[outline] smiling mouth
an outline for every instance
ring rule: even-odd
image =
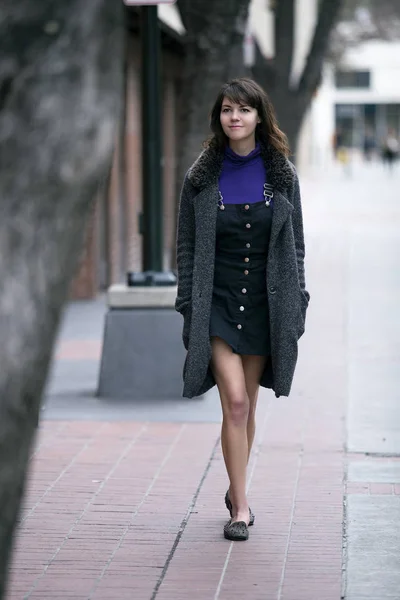
[[[231,126],[229,127],[231,128],[235,128],[233,129],[240,128],[242,127],[237,125],[233,125]]]

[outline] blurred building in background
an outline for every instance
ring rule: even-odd
[[[309,125],[309,153],[311,166],[328,166],[332,156],[332,144],[335,133],[340,135],[343,145],[348,148],[355,157],[362,154],[369,149],[372,156],[379,156],[386,136],[390,131],[399,138],[400,132],[400,42],[372,40],[346,51],[339,66],[326,65],[323,82],[314,101],[310,114]]]
[[[98,193],[95,213],[88,229],[86,243],[77,274],[72,284],[71,299],[90,299],[113,283],[125,281],[127,271],[142,271],[142,238],[140,231],[142,203],[141,102],[141,67],[140,14],[139,9],[131,7],[129,11],[125,66],[126,82],[124,112],[116,144],[112,168]],[[183,61],[183,46],[181,38],[184,30],[176,5],[159,5],[158,11],[160,22],[162,51],[163,127],[164,241],[164,269],[170,269],[175,241],[177,145],[180,137],[178,102]]]

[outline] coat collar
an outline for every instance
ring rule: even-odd
[[[224,153],[211,145],[203,151],[189,170],[188,177],[191,182],[196,188],[203,189],[218,180],[222,168]],[[288,189],[292,187],[294,174],[291,164],[281,153],[272,146],[266,146],[261,144],[261,154],[267,170],[268,182],[277,190],[283,193]]]

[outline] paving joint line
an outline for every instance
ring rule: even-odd
[[[343,453],[343,487],[342,491],[343,497],[342,548],[341,581],[341,600],[345,600],[347,589],[347,569],[348,547],[347,532],[348,528],[347,495],[347,486],[349,482],[349,463],[350,453],[346,443],[350,436],[349,425],[349,412],[351,404],[351,396],[349,392],[351,375],[350,374],[349,360],[345,360],[345,378],[346,391],[343,408],[344,412],[344,421],[342,433],[343,437],[342,451]],[[343,325],[344,329],[343,334],[346,357],[347,359],[351,352],[351,339],[349,334],[351,321],[350,310],[349,293],[351,282],[351,265],[354,258],[354,240],[347,240],[348,256],[345,269],[346,302],[343,307]],[[358,453],[364,456],[366,453]]]
[[[347,497],[347,486],[349,482],[348,475],[348,458],[345,448],[344,450],[344,461],[343,466],[344,470],[343,477],[343,511],[342,534],[342,565],[341,570],[342,574],[341,581],[341,600],[344,600],[346,596],[347,586],[347,570],[348,548],[348,540],[347,536],[348,524]]]
[[[365,452],[364,455],[369,457],[384,458],[400,458],[400,454],[398,453],[388,453],[370,452]]]
[[[134,519],[143,505],[149,495],[157,480],[168,461],[175,447],[187,426],[186,424],[183,424],[180,429],[163,460],[139,504],[132,515],[128,524],[125,528],[117,545],[106,564],[89,593],[88,600],[91,600],[99,585],[126,536]]]
[[[69,538],[70,535],[74,530],[77,525],[83,518],[87,511],[104,487],[115,470],[139,438],[142,433],[147,430],[148,424],[145,423],[134,438],[129,443],[124,449],[120,456],[107,475],[104,479],[102,483],[86,505],[86,506],[69,530],[64,539],[44,568],[41,574],[37,577],[28,593],[24,596],[24,600],[28,600],[29,598],[35,590],[39,582],[44,576],[51,565]],[[108,423],[104,423],[98,430],[100,432]]]
[[[345,451],[347,455],[350,459],[354,456],[355,457],[364,456],[380,458],[400,458],[400,453],[380,452],[356,450],[350,450],[346,447],[345,446]]]
[[[303,425],[301,437],[301,442],[297,464],[298,466],[294,490],[293,492],[292,507],[289,524],[289,528],[287,536],[287,542],[284,555],[280,582],[277,594],[277,600],[281,600],[283,591],[284,581],[286,573],[287,560],[289,552],[290,541],[293,527],[296,505],[296,501],[299,484],[301,470],[302,468],[304,453],[305,453],[304,446],[304,425],[308,420],[309,409],[307,411],[307,415],[304,415],[303,420]]]
[[[29,511],[27,515],[20,520],[19,525],[20,526],[31,516],[42,501],[52,490],[55,486],[61,479],[64,475],[80,456],[84,451],[86,451],[93,442],[93,441],[105,426],[107,423],[103,423],[98,429],[94,435],[91,439],[87,441],[77,454],[72,458],[70,462],[62,471],[59,475],[46,490],[39,499]]]
[[[164,566],[158,581],[157,582],[150,600],[155,600],[162,584],[164,580],[177,548],[185,530],[197,501],[199,495],[210,469],[220,443],[220,436],[218,436],[208,462],[206,466],[199,484],[195,492],[190,505],[184,518],[181,523],[180,527]]]

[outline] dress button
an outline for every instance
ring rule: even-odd
[[[247,243],[246,246],[246,248],[250,248],[251,247],[250,243]]]
[[[244,210],[249,210],[249,208],[250,208],[248,204],[246,204],[244,208],[246,209]]]
[[[248,275],[249,273],[248,269],[247,271],[246,269],[244,272],[245,275]]]
[[[247,257],[243,260],[247,263],[249,262],[249,258]]]
[[[277,293],[276,292],[276,287],[272,286],[271,285],[269,289],[271,294]]]
[[[238,324],[237,327],[237,329],[240,329],[238,330],[242,329],[242,325],[240,324]]]
[[[243,311],[245,310],[244,306],[240,306],[240,311],[244,312]]]
[[[247,289],[245,288],[243,288],[242,291],[243,294],[246,294],[247,293]]]
[[[246,226],[246,228],[250,229],[251,228],[251,224],[249,223],[247,223]]]

